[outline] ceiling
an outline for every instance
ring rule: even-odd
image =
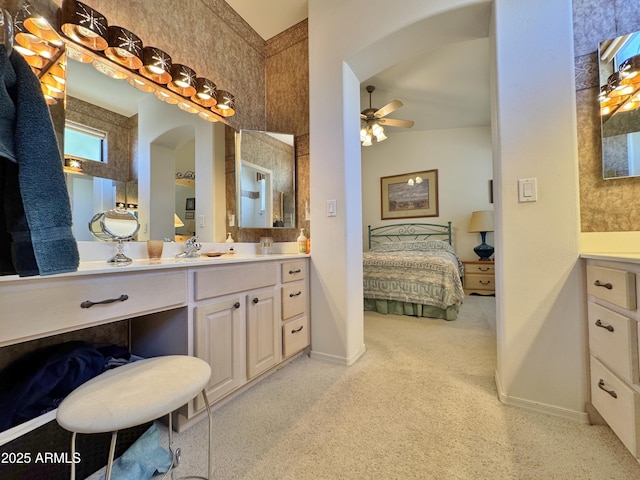
[[[374,85],[376,89],[372,96],[372,107],[379,108],[397,98],[405,105],[387,117],[398,118],[416,121],[411,131],[486,126],[490,125],[489,54],[488,37],[452,44],[427,52],[391,67],[362,82],[361,89],[361,109],[369,108],[369,96],[365,89],[367,85]],[[229,5],[264,39],[268,39],[303,20],[307,15],[307,0],[226,0]],[[477,15],[471,20],[486,27],[488,33],[489,9],[485,9],[487,16]],[[390,132],[405,130],[388,126]]]

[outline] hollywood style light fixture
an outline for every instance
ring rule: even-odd
[[[619,62],[618,68],[607,79],[606,84],[601,86],[598,98],[600,106],[602,117],[612,116],[619,112],[635,110],[640,107],[640,53],[624,58],[629,53],[622,53],[626,48],[627,52],[630,47],[637,51],[632,39],[635,34],[631,34],[612,41],[604,50],[599,52],[601,62],[611,63],[614,67]],[[629,42],[629,46],[624,45]]]
[[[176,105],[183,110],[195,114],[210,122],[220,121],[235,114],[235,98],[231,93],[217,89],[216,84],[211,80],[197,76],[196,72],[189,66],[173,63],[170,55],[155,47],[144,46],[142,40],[134,33],[120,26],[110,26],[105,16],[89,6],[76,0],[63,0],[59,12],[60,25],[59,30],[67,39],[62,38],[55,29],[33,11],[29,4],[24,4],[16,18],[14,43],[41,81],[42,88],[49,103],[55,103],[55,98],[64,98],[65,92],[64,74],[66,62],[58,60],[66,51],[69,57],[85,63],[90,63],[102,73],[116,79],[126,79],[128,83],[145,92],[152,92],[162,101]]]

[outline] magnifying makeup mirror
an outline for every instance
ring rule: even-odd
[[[89,229],[94,236],[100,240],[109,241],[114,240],[118,242],[117,248],[117,252],[114,256],[107,260],[107,263],[117,266],[124,266],[132,263],[132,259],[126,256],[123,251],[124,248],[123,241],[132,239],[137,233],[140,227],[139,223],[135,215],[130,211],[118,209],[113,209],[106,212],[101,212],[95,215],[89,223]]]

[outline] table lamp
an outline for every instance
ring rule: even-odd
[[[479,232],[481,235],[482,243],[474,248],[474,252],[478,255],[481,261],[488,261],[494,252],[494,247],[487,244],[486,241],[486,232],[492,232],[494,228],[493,223],[493,211],[473,211],[469,225],[468,232]]]

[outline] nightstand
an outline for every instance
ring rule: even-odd
[[[491,295],[495,295],[495,266],[494,261],[463,261],[464,269],[463,285],[465,294]]]

